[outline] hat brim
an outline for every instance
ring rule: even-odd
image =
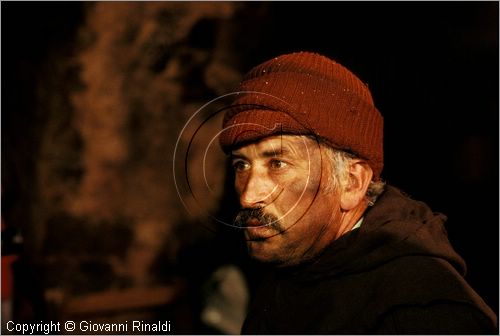
[[[298,120],[292,117],[287,112],[268,110],[259,110],[253,109],[251,110],[243,111],[233,116],[221,133],[219,139],[221,147],[226,153],[250,143],[257,142],[267,137],[280,134],[307,135],[314,135],[312,129]]]

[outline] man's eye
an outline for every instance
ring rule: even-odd
[[[286,167],[287,165],[286,163],[280,160],[274,159],[270,161],[270,165],[272,169],[280,169]]]
[[[247,170],[250,166],[248,162],[242,161],[237,161],[233,163],[233,169],[236,171],[242,171]]]

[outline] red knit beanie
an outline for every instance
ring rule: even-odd
[[[343,66],[328,58],[314,53],[300,52],[280,56],[256,66],[245,76],[240,84],[236,98],[226,112],[223,121],[223,130],[219,138],[222,149],[226,152],[244,144],[258,140],[271,135],[282,134],[313,135],[332,147],[346,151],[366,160],[373,170],[373,179],[378,180],[383,167],[383,118],[374,105],[370,91],[357,77]]]

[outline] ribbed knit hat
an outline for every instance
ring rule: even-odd
[[[298,52],[277,57],[255,67],[245,76],[240,84],[236,98],[226,111],[223,122],[223,129],[219,139],[222,149],[227,152],[244,144],[255,141],[271,135],[282,134],[313,135],[332,147],[346,151],[366,160],[373,170],[374,180],[378,180],[383,167],[383,118],[374,105],[370,90],[356,76],[343,66],[328,58],[318,54],[307,52]]]

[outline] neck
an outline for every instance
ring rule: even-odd
[[[355,208],[351,210],[342,212],[340,220],[340,226],[336,234],[335,239],[337,239],[346,233],[352,230],[352,229],[362,216],[367,208],[367,203],[363,202]]]
[[[318,237],[316,244],[315,254],[316,254],[334,241],[336,240],[346,233],[352,230],[355,225],[362,216],[368,206],[366,202],[363,202],[353,209],[346,211],[341,211],[341,213],[332,213],[332,216],[329,221],[325,222],[325,230]],[[340,222],[339,226],[335,225]],[[334,229],[337,227],[339,229]]]

